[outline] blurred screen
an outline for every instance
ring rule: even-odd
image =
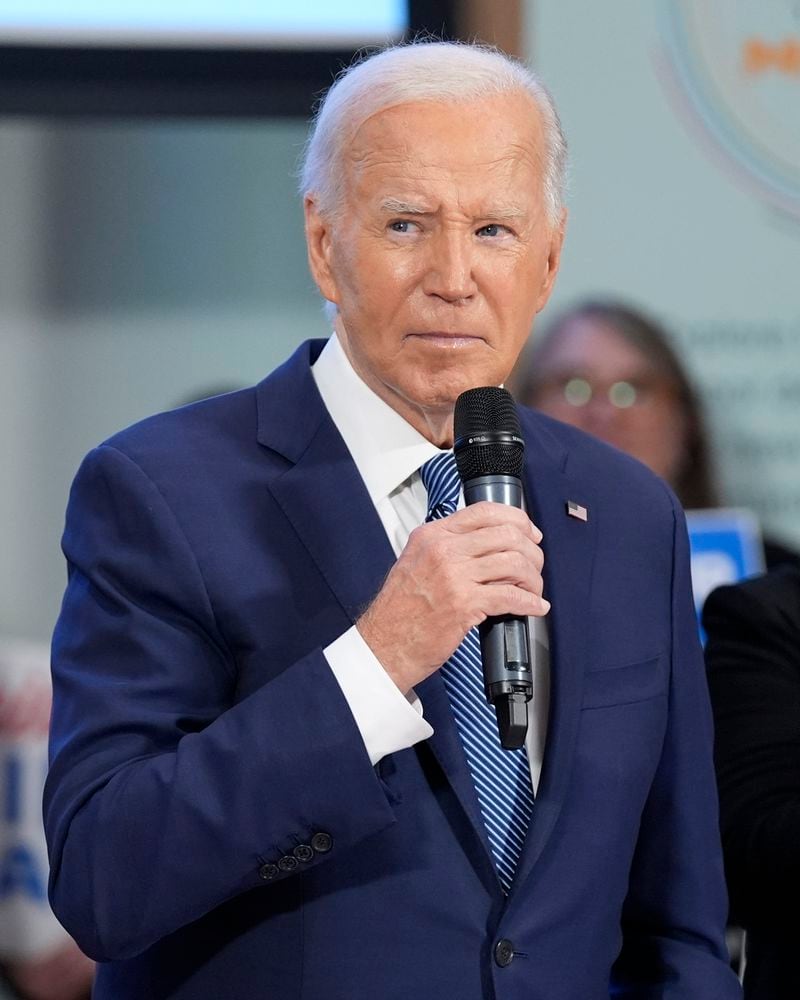
[[[353,47],[399,39],[408,26],[408,0],[308,0],[301,4],[275,0],[149,0],[0,0],[0,44],[70,45],[225,46],[248,46],[308,49]]]

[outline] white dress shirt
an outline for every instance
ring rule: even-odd
[[[412,530],[426,520],[428,494],[419,474],[419,467],[439,451],[375,393],[357,376],[334,333],[312,369],[319,392],[359,471],[396,556],[401,553]],[[407,748],[433,735],[433,730],[423,717],[423,706],[413,692],[406,698],[387,674],[354,625],[323,651],[350,707],[373,765],[386,755]],[[549,700],[549,653],[545,619],[529,619],[535,692],[529,706],[529,724],[526,744],[534,790],[538,785],[543,755]]]

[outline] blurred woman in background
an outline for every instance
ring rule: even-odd
[[[685,508],[706,508],[718,505],[705,425],[698,397],[664,330],[643,314],[616,302],[587,301],[561,314],[540,338],[536,338],[523,354],[513,377],[517,400],[594,435],[637,458],[670,483]]]
[[[635,457],[668,482],[686,509],[714,508],[720,504],[711,457],[711,446],[699,397],[665,330],[645,314],[616,301],[588,300],[560,314],[542,336],[534,338],[523,353],[512,378],[512,389],[519,401],[592,434]],[[789,562],[800,565],[800,555],[769,538],[763,540],[767,568]]]

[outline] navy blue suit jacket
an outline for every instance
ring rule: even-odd
[[[528,508],[544,534],[552,677],[548,737],[534,817],[513,890],[506,900],[497,881],[466,763],[441,680],[435,674],[417,688],[435,736],[374,766],[321,650],[351,625],[379,588],[395,557],[354,465],[318,394],[308,367],[322,344],[306,345],[259,386],[149,419],[107,441],[86,459],[73,485],[64,540],[70,579],[54,640],[54,716],[45,809],[52,864],[51,895],[55,911],[87,952],[101,961],[96,998],[146,1000],[442,1000],[601,1000],[609,996],[725,1000],[739,995],[721,940],[726,908],[718,840],[709,708],[688,579],[687,547],[681,512],[667,488],[633,460],[531,411],[522,411]],[[502,967],[493,957],[498,939],[510,940],[514,958]],[[588,508],[587,523],[566,515],[568,499]]]

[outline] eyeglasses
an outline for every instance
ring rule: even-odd
[[[541,397],[548,395],[560,396],[571,406],[578,408],[587,406],[593,399],[601,400],[605,397],[613,407],[623,410],[648,404],[658,397],[670,393],[669,387],[662,381],[644,378],[640,379],[620,380],[609,383],[591,381],[584,377],[576,376],[549,379],[541,383],[537,394]]]

